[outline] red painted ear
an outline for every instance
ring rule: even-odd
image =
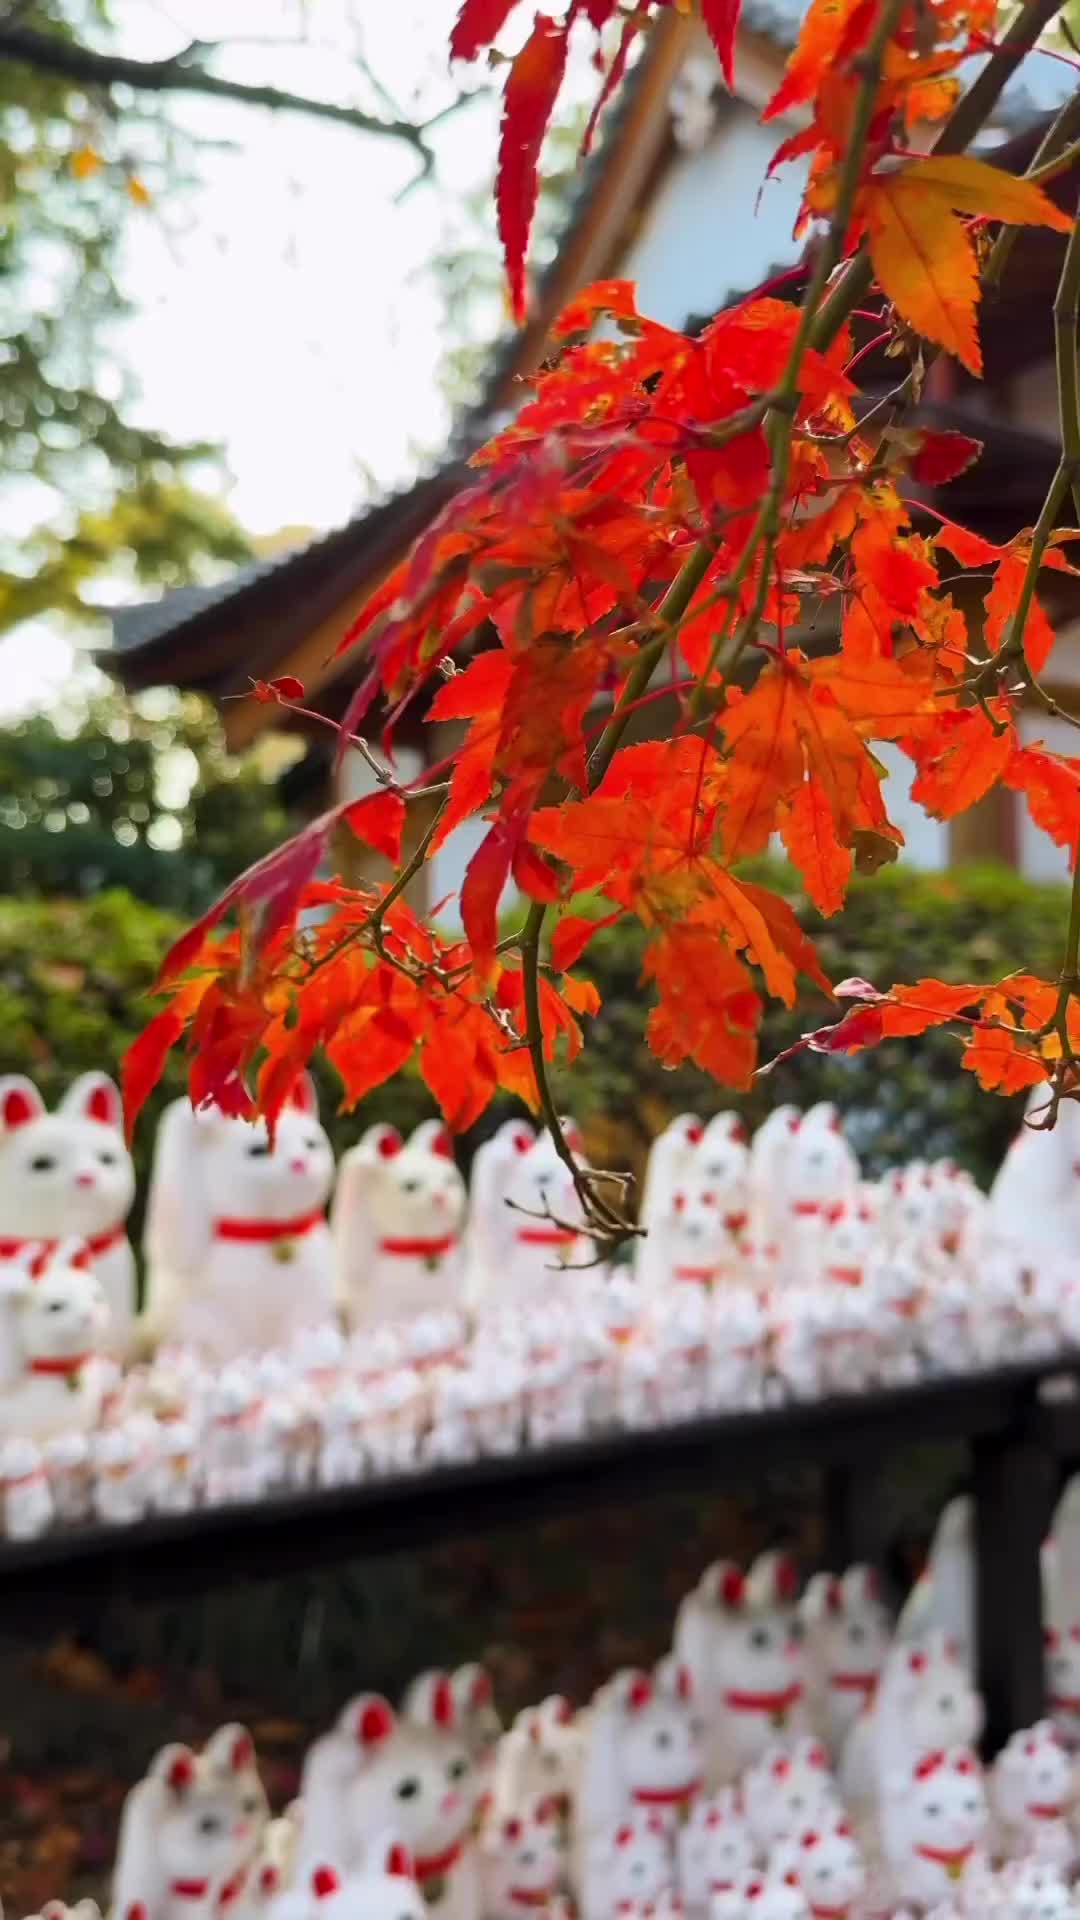
[[[649,1817],[647,1823],[647,1830],[654,1835],[666,1836],[668,1830],[664,1822],[659,1815],[654,1814]]]
[[[1058,1646],[1060,1642],[1060,1634],[1058,1630],[1052,1627],[1046,1627],[1043,1636],[1045,1645],[1049,1648],[1054,1648]]]
[[[108,1080],[101,1080],[89,1090],[85,1107],[86,1117],[102,1124],[118,1129],[123,1125],[122,1105],[118,1091]]]
[[[699,1144],[704,1135],[704,1128],[701,1122],[695,1121],[686,1127],[685,1137],[688,1144],[693,1145]]]
[[[842,1133],[843,1129],[841,1117],[836,1114],[831,1120],[829,1124],[832,1131],[837,1134]]]
[[[548,1796],[538,1802],[535,1811],[535,1817],[538,1823],[543,1825],[548,1824],[557,1819],[559,1812],[559,1799],[555,1796]]]
[[[928,1662],[926,1652],[916,1651],[909,1654],[908,1661],[909,1672],[920,1673],[926,1670]]]
[[[829,1579],[825,1597],[827,1610],[832,1614],[841,1615],[844,1610],[844,1600],[842,1584],[839,1578],[834,1576]]]
[[[314,1082],[309,1073],[303,1073],[297,1077],[290,1092],[288,1104],[292,1107],[310,1115],[316,1114],[317,1108],[317,1096]]]
[[[797,1874],[793,1871],[788,1871],[784,1876],[784,1883],[789,1886],[793,1887],[797,1887],[799,1883]]]
[[[534,1136],[522,1129],[515,1132],[512,1138],[513,1147],[517,1153],[523,1155],[530,1151],[534,1143]]]
[[[554,1709],[553,1716],[557,1724],[567,1725],[573,1721],[573,1709],[569,1700],[558,1695]]]
[[[693,1682],[691,1673],[685,1665],[680,1664],[676,1671],[676,1691],[678,1698],[684,1702],[690,1702],[693,1697]]]
[[[723,1823],[723,1816],[719,1810],[714,1808],[710,1810],[706,1816],[706,1826],[710,1829],[714,1829],[720,1827]]]
[[[138,1900],[129,1904],[125,1910],[124,1920],[147,1920],[147,1909],[145,1903]]]
[[[401,1136],[395,1128],[388,1128],[380,1137],[377,1144],[377,1153],[381,1159],[391,1159],[395,1157],[401,1152],[403,1143]]]
[[[790,1760],[786,1757],[778,1757],[772,1764],[771,1772],[775,1779],[784,1779],[789,1775],[791,1768]]]
[[[1073,1624],[1069,1630],[1069,1639],[1075,1642],[1080,1642],[1080,1624]]]
[[[387,1876],[413,1879],[415,1875],[413,1859],[407,1847],[400,1843],[393,1843],[388,1850],[385,1866]]]
[[[340,1886],[340,1880],[334,1869],[328,1866],[320,1866],[313,1871],[311,1881],[311,1889],[316,1899],[322,1899],[339,1890]]]
[[[730,1138],[738,1144],[747,1144],[749,1136],[746,1125],[740,1120],[737,1120],[731,1129]]]
[[[280,1874],[278,1869],[270,1864],[262,1868],[258,1877],[258,1886],[261,1893],[270,1894],[277,1892],[280,1886]]]
[[[246,1771],[253,1764],[254,1756],[254,1748],[251,1736],[245,1733],[238,1736],[233,1743],[230,1754],[230,1764],[233,1771],[238,1772]]]
[[[972,1775],[975,1770],[975,1764],[971,1755],[963,1754],[955,1761],[954,1770],[960,1775]]]
[[[686,1205],[686,1195],[680,1191],[675,1194],[673,1203],[675,1213],[682,1213]]]
[[[647,1674],[641,1672],[634,1675],[630,1685],[627,1697],[627,1705],[631,1711],[639,1711],[651,1701],[653,1694],[652,1682]]]
[[[431,1143],[431,1151],[435,1155],[449,1159],[453,1159],[453,1148],[451,1136],[446,1129],[441,1129],[434,1137]]]
[[[755,1899],[759,1897],[765,1889],[762,1881],[758,1880],[754,1880],[744,1889],[746,1899]]]
[[[943,1766],[945,1757],[942,1751],[934,1751],[923,1756],[917,1763],[914,1770],[914,1778],[919,1781],[930,1777]]]
[[[516,1843],[522,1836],[522,1821],[517,1818],[510,1818],[503,1823],[503,1834],[505,1839],[512,1843]]]
[[[788,1126],[789,1130],[792,1134],[796,1134],[800,1131],[801,1123],[801,1116],[795,1115],[788,1118]]]
[[[632,1827],[628,1826],[622,1826],[617,1831],[615,1835],[615,1844],[619,1849],[631,1844],[634,1836]]]
[[[745,1600],[745,1577],[741,1570],[736,1567],[726,1567],[723,1572],[720,1584],[720,1598],[723,1604],[730,1607],[741,1607]]]
[[[825,1749],[819,1745],[815,1745],[810,1751],[808,1757],[810,1766],[815,1769],[823,1770],[827,1768],[828,1758]]]
[[[787,1555],[778,1557],[775,1574],[775,1590],[777,1598],[784,1602],[791,1602],[797,1597],[799,1581],[797,1569],[793,1560]]]
[[[493,1697],[493,1686],[490,1676],[484,1668],[478,1668],[473,1678],[470,1694],[470,1705],[474,1710],[491,1704]]]
[[[453,1693],[450,1681],[445,1675],[440,1675],[434,1684],[432,1695],[432,1718],[435,1724],[445,1729],[453,1728],[455,1720],[455,1709]]]
[[[804,1834],[802,1838],[801,1844],[804,1849],[811,1849],[820,1843],[820,1836],[815,1831],[811,1831]]]
[[[195,1775],[194,1760],[190,1754],[184,1753],[176,1756],[170,1765],[166,1776],[168,1785],[175,1791],[181,1793],[185,1791],[192,1785]]]
[[[393,1733],[395,1722],[394,1713],[388,1702],[380,1696],[372,1696],[363,1706],[358,1716],[355,1731],[356,1739],[361,1746],[366,1748],[379,1746]]]
[[[835,1834],[845,1837],[851,1837],[853,1829],[849,1821],[843,1820],[838,1822],[835,1828]]]
[[[28,1084],[9,1087],[3,1098],[2,1117],[4,1126],[10,1130],[14,1130],[41,1116],[45,1111],[44,1105],[34,1088]]]
[[[579,1155],[584,1153],[584,1138],[580,1131],[575,1128],[566,1131],[566,1142],[571,1152]]]

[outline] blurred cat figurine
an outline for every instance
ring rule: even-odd
[[[475,1857],[471,1838],[475,1809],[474,1770],[465,1741],[457,1730],[454,1688],[448,1676],[434,1671],[414,1681],[400,1715],[378,1694],[361,1695],[345,1708],[334,1728],[310,1746],[304,1763],[298,1869],[301,1874],[323,1861],[333,1860],[344,1877],[360,1870],[370,1843],[390,1827],[395,1828],[413,1856],[417,1876],[431,1912],[443,1920],[473,1920],[477,1909]]]
[[[587,1260],[589,1243],[581,1231],[582,1210],[570,1171],[557,1153],[550,1133],[535,1134],[525,1121],[509,1121],[475,1153],[472,1174],[467,1291],[473,1308],[526,1308],[568,1297],[580,1276],[568,1270]],[[575,1127],[564,1127],[572,1155],[579,1159],[583,1145]]]
[[[238,1893],[246,1870],[255,1856],[267,1815],[267,1803],[256,1767],[252,1739],[241,1726],[227,1725],[214,1734],[200,1753],[176,1743],[159,1751],[146,1776],[129,1793],[122,1813],[113,1888],[113,1913],[128,1917],[137,1906],[147,1920],[191,1920],[191,1915],[207,1916],[227,1905],[230,1892]]]
[[[77,1079],[51,1115],[33,1083],[19,1074],[0,1077],[0,1257],[13,1258],[31,1241],[46,1249],[69,1239],[80,1242],[80,1261],[98,1276],[109,1312],[107,1335],[110,1351],[126,1353],[131,1337],[135,1307],[135,1266],[125,1224],[135,1193],[134,1168],[124,1140],[122,1106],[118,1089],[104,1073],[90,1072]]]
[[[264,1123],[230,1118],[216,1109],[194,1110],[186,1100],[174,1103],[163,1116],[157,1139],[148,1201],[145,1243],[149,1279],[145,1331],[151,1340],[190,1345],[213,1364],[290,1342],[296,1334],[331,1318],[334,1304],[333,1253],[324,1211],[333,1178],[333,1152],[317,1117],[314,1085],[307,1076],[297,1082],[293,1102],[280,1113],[272,1146]]]
[[[466,1208],[466,1187],[454,1162],[451,1136],[441,1124],[426,1122],[404,1142],[395,1127],[373,1126],[342,1159],[332,1216],[340,1298],[350,1325],[359,1328],[462,1304],[463,1256],[460,1239]]]
[[[100,1421],[109,1370],[97,1358],[108,1339],[109,1314],[101,1284],[93,1271],[78,1264],[80,1241],[49,1243],[40,1255],[31,1246],[0,1266],[0,1309],[6,1378],[0,1381],[0,1433],[23,1434],[42,1442],[65,1432],[88,1432]]]

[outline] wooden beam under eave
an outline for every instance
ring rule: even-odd
[[[295,675],[302,681],[308,694],[314,694],[333,676],[333,656],[341,640],[385,576],[381,574],[353,591],[281,661],[274,673]],[[242,697],[225,703],[221,709],[226,742],[230,751],[240,751],[249,746],[257,735],[269,726],[281,724],[282,712],[277,706]]]

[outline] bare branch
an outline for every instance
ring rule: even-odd
[[[21,25],[10,20],[0,21],[0,59],[71,80],[81,86],[109,89],[123,84],[138,92],[159,94],[176,93],[224,99],[277,112],[293,112],[402,142],[419,156],[427,173],[434,161],[426,139],[427,126],[445,115],[437,115],[431,123],[379,117],[357,107],[264,85],[237,81],[207,71],[196,57],[202,50],[198,43],[165,60],[145,61],[105,52]]]

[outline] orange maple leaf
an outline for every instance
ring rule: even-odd
[[[746,970],[716,935],[701,927],[669,926],[649,945],[644,958],[643,976],[657,985],[661,999],[648,1017],[647,1038],[652,1049],[666,1066],[675,1067],[689,1059],[723,1083],[740,1089],[750,1086],[756,1060],[758,1027],[763,1007]]]

